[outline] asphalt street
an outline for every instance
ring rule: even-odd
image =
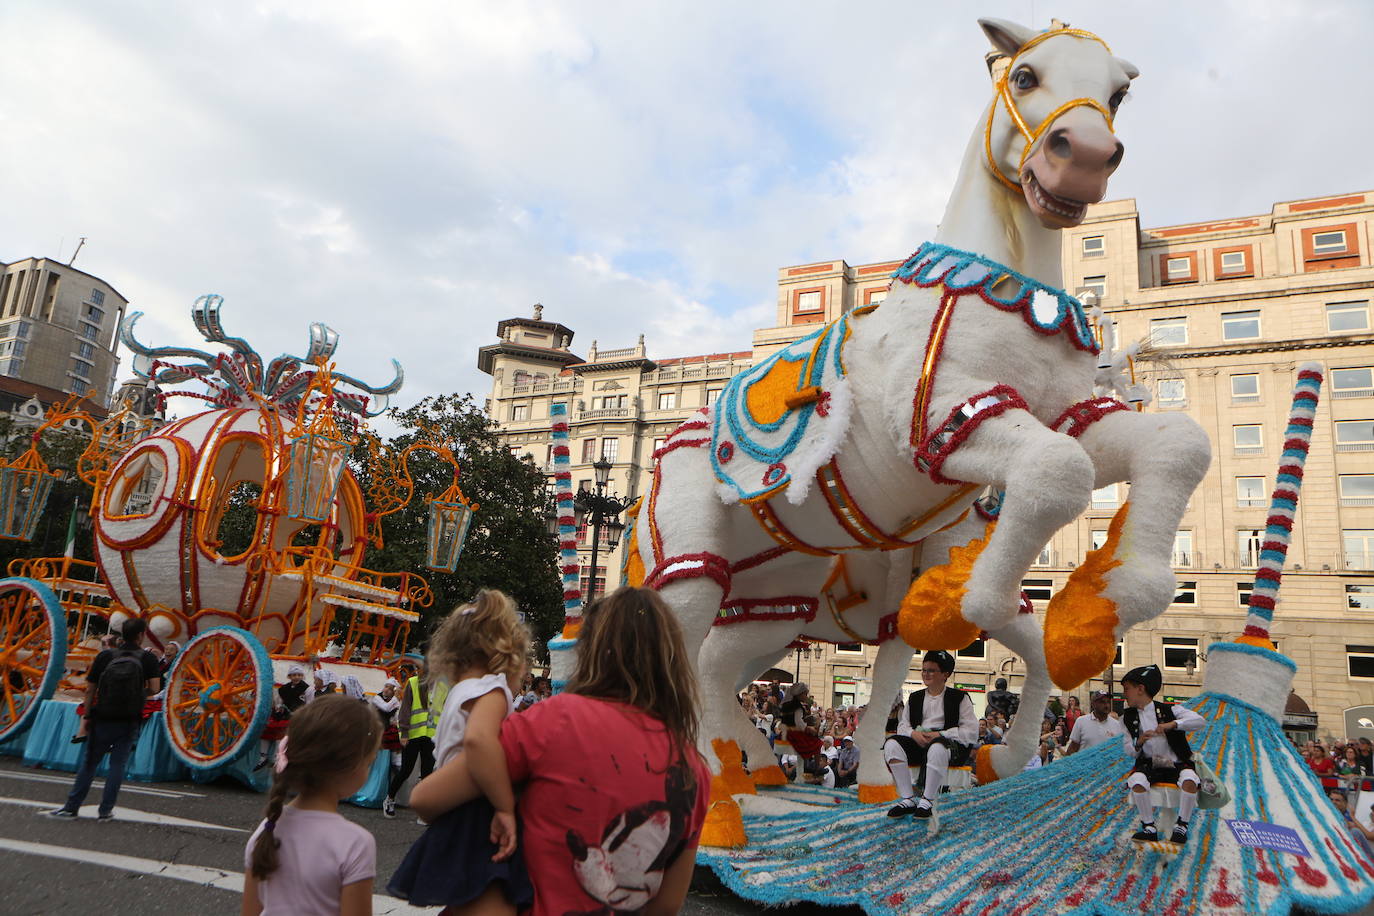
[[[71,773],[24,768],[17,758],[0,758],[0,912],[12,916],[44,914],[218,914],[238,912],[245,841],[260,819],[264,797],[227,780],[210,786],[190,783],[125,784],[113,822],[96,822],[94,808],[102,781],[97,780],[78,821],[51,820],[40,813],[62,804],[71,785]],[[395,819],[387,819],[378,811],[342,805],[341,813],[371,831],[377,840],[379,884],[392,873],[422,827],[402,808]],[[764,909],[734,897],[701,868],[684,913],[700,916],[761,913]],[[374,897],[374,914],[437,913],[437,909],[419,910],[385,896]],[[789,916],[847,916],[860,911],[806,906],[786,909]]]

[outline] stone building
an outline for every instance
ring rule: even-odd
[[[1369,313],[1374,284],[1374,191],[1278,203],[1265,215],[1143,230],[1134,200],[1094,205],[1083,225],[1064,234],[1064,285],[1081,296],[1094,295],[1115,323],[1119,340],[1151,343],[1137,369],[1154,394],[1149,410],[1186,411],[1202,424],[1215,444],[1212,468],[1192,500],[1175,541],[1178,598],[1164,615],[1123,639],[1113,679],[1138,664],[1159,663],[1165,674],[1165,695],[1186,699],[1200,690],[1209,644],[1237,635],[1243,623],[1297,366],[1315,360],[1328,369],[1274,633],[1280,649],[1299,664],[1290,724],[1295,734],[1374,736],[1374,330]],[[714,397],[733,374],[850,309],[881,300],[899,260],[857,266],[838,260],[780,268],[775,326],[755,331],[751,351],[654,360],[641,339],[632,347],[605,351],[593,343],[584,360],[571,352],[572,330],[541,319],[508,319],[498,325],[499,342],[479,350],[479,366],[494,377],[488,412],[503,428],[511,448],[549,462],[548,404],[557,398],[570,403],[575,485],[592,480],[590,463],[604,454],[615,462],[611,488],[635,497],[643,492],[656,441]],[[1055,536],[1025,580],[1024,589],[1040,610],[1090,549],[1100,544],[1127,488],[1098,490],[1087,513]],[[784,663],[828,703],[866,702],[874,649],[857,646],[817,646]],[[959,652],[955,683],[980,695],[1003,675],[1016,687],[1025,671],[1009,651],[991,641]],[[598,574],[615,584],[621,556],[614,551]]]
[[[106,281],[51,259],[31,257],[8,264],[0,264],[0,373],[47,389],[82,395],[101,405],[109,405],[118,361],[115,354],[118,329],[128,301]]]

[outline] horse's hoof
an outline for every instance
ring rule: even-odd
[[[699,841],[702,846],[725,848],[737,848],[745,845],[747,841],[741,810],[738,803],[728,797],[719,801],[713,801],[710,805],[701,832]]]
[[[994,745],[982,745],[977,750],[974,766],[974,774],[979,786],[986,785],[1001,778],[994,766],[992,759],[992,752]]]
[[[756,794],[756,782],[744,768],[742,754],[737,742],[733,740],[712,739],[712,747],[721,765],[720,779],[725,793],[731,796],[738,794]]]
[[[994,524],[989,524],[983,537],[949,551],[949,562],[925,570],[909,589],[898,611],[898,633],[907,644],[920,649],[941,649],[956,651],[967,647],[979,637],[982,628],[966,620],[962,614],[962,604],[974,563],[990,539]]]
[[[775,764],[754,771],[749,775],[752,777],[754,786],[784,786],[788,784],[788,780],[781,767]]]
[[[872,785],[860,784],[858,788],[858,799],[861,804],[872,805],[889,804],[897,800],[896,786],[888,782],[887,784]]]
[[[1064,587],[1052,597],[1047,607],[1044,631],[1044,644],[1047,667],[1052,680],[1060,689],[1071,690],[1107,669],[1114,662],[1116,643],[1115,629],[1119,621],[1116,603],[1104,595],[1108,573],[1123,563],[1117,556],[1122,532],[1131,505],[1127,501],[1117,513],[1110,524],[1106,541],[1101,548],[1089,552],[1082,563],[1070,576]]]

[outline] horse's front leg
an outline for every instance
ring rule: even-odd
[[[1024,409],[1017,408],[980,422],[966,440],[944,459],[940,472],[947,478],[994,485],[1006,491],[997,522],[988,524],[982,537],[949,549],[945,555],[923,549],[923,572],[904,600],[898,622],[901,636],[912,646],[958,650],[970,644],[980,632],[1001,629],[1013,620],[1019,608],[1021,582],[1028,568],[1053,534],[1088,508],[1095,473],[1090,458],[1074,439],[1048,429]]]
[[[1046,655],[1053,681],[1063,689],[1072,689],[1111,665],[1117,640],[1128,627],[1163,614],[1177,592],[1171,557],[1176,533],[1189,498],[1211,464],[1211,445],[1201,427],[1185,414],[1140,413],[1118,407],[1104,415],[1099,400],[1097,410],[1070,411],[1061,427],[1073,434],[1094,463],[1096,486],[1130,480],[1129,499],[1117,512],[1110,525],[1106,544],[1090,553],[1048,605],[1045,627]]]
[[[885,640],[879,647],[872,670],[872,692],[855,730],[854,739],[860,753],[858,776],[858,797],[862,804],[889,804],[897,799],[896,789],[881,752],[885,736],[885,725],[889,711],[900,695],[913,655],[913,649],[899,638]]]

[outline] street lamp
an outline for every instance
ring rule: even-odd
[[[795,646],[796,658],[794,678],[794,684],[800,682],[800,670],[801,658],[806,657],[809,659],[812,653],[812,649],[810,645],[800,641]],[[817,654],[819,657],[819,649],[816,649]]]
[[[587,593],[584,597],[584,606],[589,604],[595,599],[597,572],[597,563],[602,526],[617,540],[626,526],[618,517],[631,503],[630,499],[622,499],[616,494],[608,495],[604,492],[609,480],[612,463],[604,457],[593,463],[595,478],[595,491],[581,490],[576,494],[575,505],[579,514],[585,516],[592,530],[592,546]]]

